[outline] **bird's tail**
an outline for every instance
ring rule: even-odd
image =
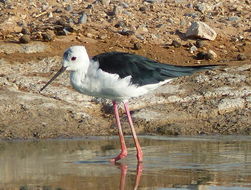
[[[200,66],[178,66],[166,64],[162,64],[161,74],[171,78],[183,76],[191,75],[196,72],[206,70],[210,70],[215,68],[216,66],[217,65]]]

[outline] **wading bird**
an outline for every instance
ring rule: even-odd
[[[106,98],[112,100],[116,122],[118,127],[121,149],[121,153],[110,161],[115,162],[127,156],[127,149],[119,117],[118,108],[118,102],[123,102],[128,119],[137,152],[137,158],[138,162],[143,162],[143,153],[134,128],[128,105],[128,100],[132,97],[137,97],[145,94],[168,82],[174,78],[187,75],[190,75],[197,71],[214,68],[211,66],[201,66],[197,67],[185,66],[176,66],[168,64],[163,64],[139,55],[120,52],[110,52],[97,55],[91,58],[90,59],[84,46],[72,46],[64,52],[61,69],[41,88],[40,92],[44,89],[55,79],[66,70],[70,71],[70,82],[74,89],[83,94],[96,97]]]

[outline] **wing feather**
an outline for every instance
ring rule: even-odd
[[[114,74],[118,74],[120,78],[124,78],[131,75],[131,82],[139,86],[144,85],[157,83],[164,80],[173,78],[192,74],[197,71],[203,70],[210,69],[214,68],[214,66],[199,66],[195,67],[189,66],[177,66],[168,64],[164,64],[139,55],[127,53],[119,52],[109,52],[94,56],[93,59],[94,61],[98,61],[99,65],[99,68],[106,72]]]

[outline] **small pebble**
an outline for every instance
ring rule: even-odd
[[[142,12],[146,12],[146,7],[140,7],[139,10],[140,11]]]
[[[78,21],[78,24],[85,24],[87,21],[87,16],[84,12],[80,17]]]
[[[86,33],[86,37],[90,38],[94,38],[95,36],[91,33]]]
[[[45,33],[42,33],[42,35],[43,41],[48,42],[53,40],[54,38],[53,32],[49,32]]]
[[[72,5],[67,5],[65,9],[66,10],[69,12],[71,12],[73,9]]]
[[[241,20],[240,19],[240,17],[236,16],[232,16],[227,19],[232,22],[237,21]]]
[[[123,2],[121,2],[120,5],[121,6],[124,8],[129,8],[129,5],[127,3]]]
[[[116,24],[115,25],[116,28],[122,27],[125,27],[126,26],[125,22],[121,21],[120,21]]]
[[[66,26],[67,24],[64,20],[60,19],[61,20],[57,20],[55,24],[57,25]]]
[[[196,56],[196,59],[201,60],[205,59],[206,55],[206,53],[204,52],[198,52]]]
[[[145,0],[145,2],[150,3],[155,3],[157,1],[155,0]]]
[[[239,61],[243,61],[247,59],[247,57],[243,54],[238,54],[237,57],[238,62]]]
[[[208,52],[208,56],[209,60],[211,60],[217,58],[217,55],[213,50],[209,50]]]
[[[123,7],[119,6],[114,6],[112,13],[112,15],[118,16],[118,15],[122,14],[123,10]]]
[[[24,34],[30,34],[30,32],[28,28],[22,28],[21,33]]]
[[[204,59],[209,60],[215,59],[214,58],[213,54],[207,53],[205,53],[205,55]]]
[[[22,35],[24,36],[20,37],[19,42],[22,43],[26,44],[30,42],[30,40],[31,40],[29,35]]]
[[[173,40],[171,45],[175,47],[176,48],[177,48],[181,47],[181,43],[176,40]]]
[[[192,45],[194,46],[191,46],[189,51],[191,52],[189,53],[193,53],[197,51],[198,50],[196,46]]]
[[[135,34],[136,38],[141,39],[139,40],[144,40],[145,39],[143,35],[139,34]]]
[[[124,30],[124,29],[118,33],[122,34],[120,35],[129,36],[134,34],[135,33],[131,30]]]
[[[61,8],[58,8],[53,12],[58,13],[62,13],[63,12]]]
[[[216,53],[208,52],[209,53],[205,52],[198,52],[198,54],[196,56],[197,59],[200,60],[211,60],[217,57]]]
[[[97,37],[102,40],[103,40],[107,38],[108,37],[107,34],[101,34]]]
[[[53,18],[53,13],[51,12],[48,13],[48,18]]]
[[[205,13],[203,12],[207,11],[207,5],[204,3],[200,3],[194,6],[195,10],[200,11],[198,12]]]
[[[101,3],[105,6],[109,6],[110,2],[110,0],[101,0]]]
[[[142,48],[141,44],[139,42],[135,42],[137,43],[134,43],[134,47],[133,48],[134,50],[138,50]]]
[[[201,48],[206,46],[206,42],[203,40],[196,40],[196,44],[195,44],[197,48]]]
[[[88,5],[87,5],[86,9],[92,9],[94,7],[92,6],[94,5],[90,4]]]

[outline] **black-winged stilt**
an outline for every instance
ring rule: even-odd
[[[157,62],[142,56],[128,53],[116,52],[110,52],[97,55],[90,59],[84,46],[72,46],[64,52],[61,69],[41,88],[40,92],[44,89],[57,77],[66,70],[71,71],[70,76],[71,85],[72,85],[74,89],[81,93],[91,96],[112,99],[116,121],[119,131],[119,135],[121,147],[121,151],[119,155],[112,159],[111,161],[115,162],[127,156],[127,150],[122,129],[120,122],[117,104],[117,102],[123,102],[130,126],[137,151],[137,158],[138,162],[143,162],[143,155],[142,150],[133,125],[128,105],[128,98],[140,96],[166,83],[176,77],[190,75],[197,71],[214,68],[211,66],[201,66],[197,67],[183,66],[176,66]]]

